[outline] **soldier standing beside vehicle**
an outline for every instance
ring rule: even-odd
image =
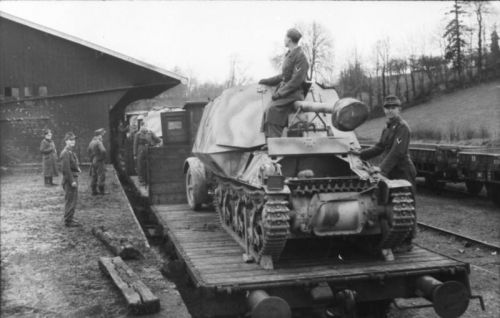
[[[46,186],[57,185],[53,183],[53,177],[58,176],[56,164],[57,158],[57,153],[54,141],[52,139],[52,133],[50,129],[46,129],[44,132],[44,138],[41,142],[40,147],[40,151],[42,154],[42,165],[44,178],[44,182]]]
[[[78,159],[73,151],[76,137],[72,132],[67,132],[64,138],[65,144],[66,145],[60,156],[62,164],[62,172],[63,176],[62,181],[62,185],[65,192],[65,201],[64,216],[63,218],[65,226],[70,227],[80,226],[81,225],[73,220],[78,197],[78,175],[81,171],[79,167]]]
[[[94,132],[94,136],[89,145],[87,149],[88,154],[91,162],[90,172],[91,180],[91,187],[92,195],[96,195],[100,194],[102,195],[107,194],[105,191],[105,178],[106,170],[105,166],[106,154],[106,150],[103,144],[103,135],[105,134],[105,130],[102,127]]]
[[[270,78],[260,80],[259,84],[274,86],[278,85],[272,96],[272,100],[265,112],[262,124],[262,129],[266,137],[281,137],[283,130],[288,125],[288,115],[293,109],[293,102],[305,99],[302,84],[306,81],[309,64],[302,48],[297,44],[302,36],[298,30],[292,28],[287,31],[284,42],[286,47],[289,49],[285,56],[283,63],[281,74]]]
[[[416,169],[412,161],[409,153],[410,133],[410,129],[408,124],[401,116],[401,102],[398,97],[389,94],[384,101],[384,112],[387,119],[387,124],[383,131],[379,142],[370,148],[360,151],[351,151],[352,153],[360,155],[361,159],[366,160],[377,156],[383,153],[383,159],[379,166],[381,174],[390,179],[404,179],[411,183],[413,194],[416,195]],[[405,240],[401,246],[396,249],[398,251],[407,251],[412,249],[412,240],[416,234],[416,222],[412,232]]]
[[[403,179],[410,182],[415,194],[416,180],[416,169],[410,157],[409,151],[410,135],[410,129],[408,124],[401,116],[401,102],[398,97],[391,95],[385,98],[384,103],[384,112],[387,119],[387,124],[383,131],[379,142],[373,146],[367,149],[357,152],[353,152],[360,155],[361,159],[367,160],[377,156],[383,153],[383,159],[379,167],[382,174],[390,179]]]
[[[144,185],[147,180],[147,170],[146,168],[147,152],[149,148],[158,144],[161,143],[161,139],[156,136],[153,132],[148,129],[146,122],[143,122],[139,130],[136,134],[134,138],[133,154],[136,161],[136,166],[139,182]]]

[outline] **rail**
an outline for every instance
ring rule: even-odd
[[[418,226],[422,228],[428,229],[445,234],[457,237],[475,244],[484,246],[490,249],[492,249],[496,251],[500,251],[500,246],[484,241],[473,238],[472,237],[461,234],[448,230],[421,222],[417,222]]]

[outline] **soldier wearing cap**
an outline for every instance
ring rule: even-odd
[[[87,150],[91,163],[90,173],[91,179],[91,187],[92,195],[96,195],[100,194],[102,195],[107,194],[105,191],[105,177],[106,171],[105,166],[106,154],[106,150],[103,144],[103,135],[105,134],[105,130],[102,127],[94,132],[94,136],[88,146]]]
[[[282,67],[282,73],[276,76],[269,78],[260,80],[258,84],[273,86],[277,86],[272,96],[272,100],[268,106],[264,115],[261,129],[265,133],[266,137],[281,137],[283,129],[288,125],[288,115],[292,110],[293,102],[300,100],[304,100],[305,96],[302,87],[307,78],[307,73],[309,68],[309,64],[302,48],[297,44],[302,36],[298,30],[292,28],[287,31],[284,42],[286,47],[289,49],[285,56]]]
[[[62,172],[63,176],[62,181],[62,185],[65,193],[64,224],[69,227],[79,226],[79,224],[73,220],[78,197],[78,175],[81,171],[79,167],[79,163],[76,155],[73,151],[76,137],[72,132],[67,132],[64,138],[65,147],[61,153],[60,157],[62,164]]]
[[[147,178],[146,159],[147,161],[147,152],[149,148],[158,144],[161,143],[161,139],[156,136],[155,133],[148,129],[147,122],[143,121],[139,131],[135,134],[134,138],[133,151],[134,158],[136,161],[136,169],[138,176],[139,182],[142,184],[146,184]]]
[[[55,185],[53,182],[53,177],[58,176],[56,164],[57,158],[57,153],[54,141],[52,139],[52,133],[50,129],[46,129],[44,132],[44,137],[40,145],[40,151],[42,154],[42,165],[45,184],[47,186]]]
[[[360,152],[361,159],[366,160],[377,156],[383,153],[383,159],[379,166],[381,173],[390,179],[405,179],[411,183],[415,192],[416,180],[416,170],[409,153],[410,133],[410,129],[408,124],[401,116],[401,102],[398,97],[391,95],[385,98],[384,105],[384,112],[387,119],[387,124],[383,131],[379,142],[373,146]]]

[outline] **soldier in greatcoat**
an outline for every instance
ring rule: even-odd
[[[272,96],[272,100],[267,109],[264,115],[262,126],[262,130],[266,137],[281,137],[283,130],[288,124],[288,114],[293,111],[293,103],[296,101],[304,100],[305,96],[302,87],[307,78],[307,73],[309,68],[309,64],[302,48],[297,44],[302,36],[298,30],[292,28],[287,31],[284,42],[286,47],[289,49],[285,56],[282,67],[282,73],[276,76],[269,78],[260,80],[258,84],[273,86],[277,86]]]
[[[63,176],[62,181],[62,186],[65,192],[65,199],[64,216],[63,218],[65,226],[70,227],[80,226],[81,225],[73,220],[78,197],[78,176],[81,171],[79,167],[78,159],[76,155],[73,151],[77,137],[71,132],[67,132],[64,138],[65,147],[61,153],[62,172]]]
[[[96,195],[100,194],[103,195],[108,193],[105,190],[105,179],[106,171],[105,162],[107,153],[103,143],[103,135],[105,134],[105,130],[102,127],[94,132],[94,136],[88,146],[87,151],[90,159],[91,165],[89,173],[91,177],[91,191],[92,195]]]
[[[57,158],[57,153],[54,141],[52,139],[52,133],[50,129],[46,129],[44,132],[44,137],[40,145],[40,151],[42,154],[42,165],[44,178],[44,182],[46,186],[55,185],[53,182],[53,177],[58,176],[57,168],[56,164]]]
[[[136,167],[137,172],[139,181],[142,184],[146,184],[147,178],[147,166],[146,168],[147,161],[147,150],[151,147],[161,143],[161,139],[156,136],[152,131],[148,129],[146,122],[143,122],[141,126],[139,131],[135,134],[134,141],[133,150],[134,158],[137,164]]]

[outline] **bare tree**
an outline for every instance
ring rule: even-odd
[[[334,56],[333,45],[333,38],[330,30],[321,24],[315,21],[309,24],[297,23],[294,25],[303,35],[300,43],[307,57],[310,64],[308,75],[308,80],[319,82],[326,84],[333,84],[333,72],[334,68],[333,61]],[[284,53],[274,55],[271,59],[271,62],[277,69],[281,68],[284,57]]]
[[[381,71],[382,93],[382,98],[391,93],[390,92],[388,80],[386,83],[386,77],[389,71],[390,49],[390,42],[389,38],[385,38],[376,42],[375,46],[375,50],[380,60],[381,64]]]
[[[240,57],[237,53],[233,53],[230,57],[230,68],[228,78],[226,82],[226,87],[230,87],[243,85],[247,84],[252,81],[251,77],[247,76],[248,66],[243,63]]]
[[[484,18],[486,14],[490,13],[490,5],[488,1],[473,1],[469,3],[475,15],[477,23],[477,29],[478,43],[477,50],[478,48],[477,62],[477,66],[479,79],[481,79],[482,72],[483,66],[483,54],[484,56],[483,46],[485,27],[484,22]]]

